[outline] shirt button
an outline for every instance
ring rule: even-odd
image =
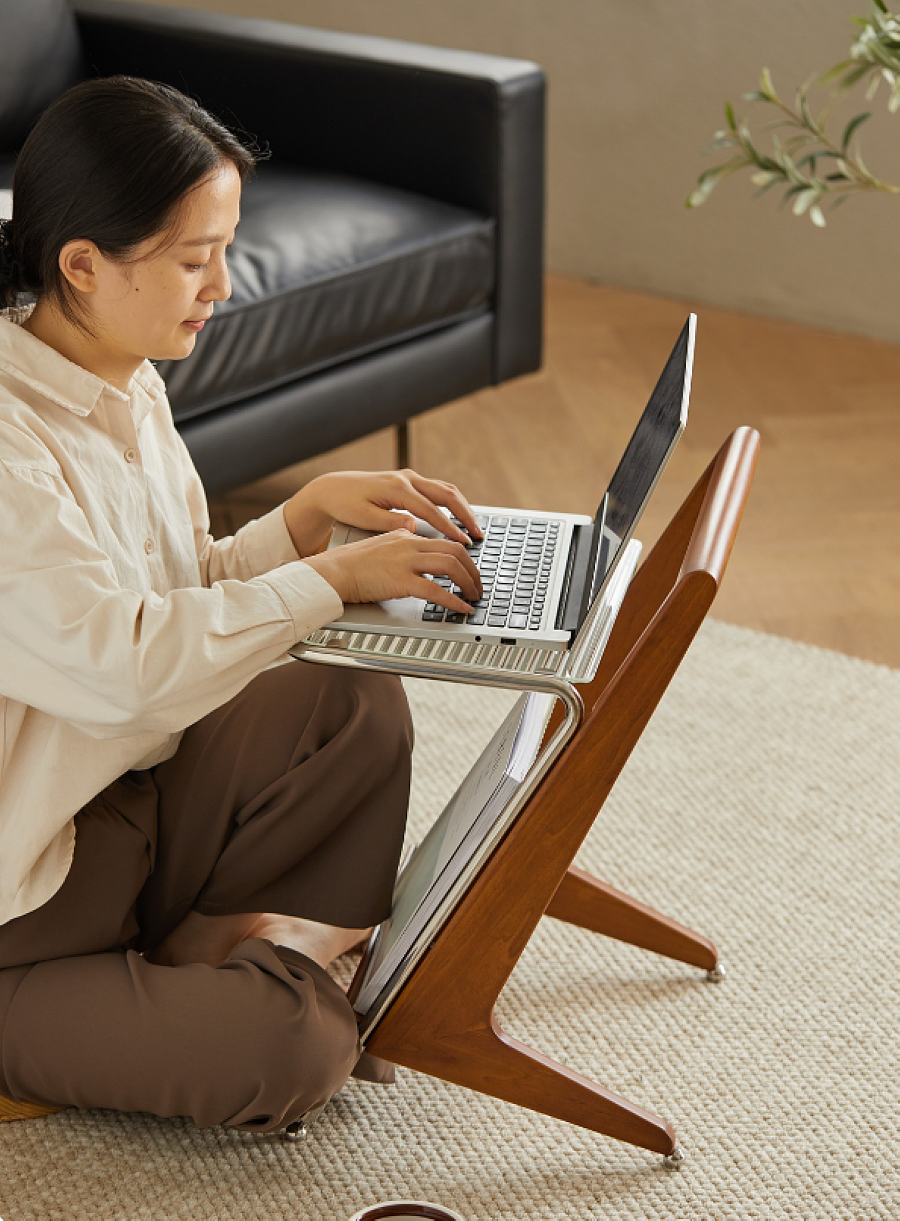
[[[136,461],[138,455],[136,449],[132,448],[128,448],[124,454],[125,460],[130,463],[132,463]]]
[[[147,539],[144,544],[144,549],[147,554],[153,553],[154,549],[154,543],[152,539]]]

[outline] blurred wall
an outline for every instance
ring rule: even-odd
[[[777,208],[778,190],[755,202],[747,173],[725,181],[701,209],[687,212],[683,203],[701,170],[716,162],[702,151],[721,122],[726,97],[745,110],[742,93],[756,87],[761,66],[769,66],[781,95],[789,98],[799,81],[845,57],[854,32],[849,17],[867,13],[872,0],[178,0],[181,5],[533,59],[545,67],[549,82],[547,263],[550,268],[568,274],[900,342],[900,316],[896,288],[900,272],[900,198],[880,195],[850,201],[835,213],[824,230]],[[861,135],[865,161],[878,176],[900,183],[900,115],[888,115],[883,93]],[[848,116],[870,107],[856,94],[836,108],[835,134]],[[763,120],[768,108],[754,107]]]

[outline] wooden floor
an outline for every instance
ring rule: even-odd
[[[745,521],[714,614],[718,618],[900,668],[900,347],[553,276],[548,278],[545,368],[539,373],[455,402],[411,422],[411,465],[419,471],[455,482],[472,502],[592,513],[690,307],[699,317],[689,424],[637,533],[649,545],[726,435],[739,424],[750,424],[762,433],[761,458]],[[328,469],[382,469],[394,463],[393,433],[388,430],[240,489],[212,503],[213,533],[224,534],[283,500],[307,480]]]

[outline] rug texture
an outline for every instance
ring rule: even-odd
[[[401,1197],[440,1201],[470,1220],[591,1218],[745,1221],[754,1218],[895,1218],[900,1216],[900,1160],[893,1131],[900,1106],[900,844],[900,673],[738,628],[708,622],[695,642],[578,857],[581,866],[715,939],[729,974],[719,986],[706,982],[704,973],[544,919],[501,998],[499,1016],[507,1031],[670,1120],[687,1155],[681,1171],[667,1171],[658,1156],[401,1069],[394,1087],[349,1082],[319,1118],[305,1143],[289,1143],[141,1115],[72,1112],[0,1128],[0,1215],[10,1221],[342,1221],[366,1203]],[[407,685],[418,728],[411,830],[420,836],[503,715],[510,698],[503,693],[416,681]]]

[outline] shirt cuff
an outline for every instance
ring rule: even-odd
[[[259,578],[271,587],[282,600],[292,620],[296,641],[301,640],[310,633],[339,618],[344,609],[342,600],[332,586],[316,571],[303,561],[297,560],[268,572]]]
[[[285,564],[298,561],[300,558],[294,546],[284,518],[283,504],[245,524],[238,532],[243,551],[251,566],[253,576],[260,576]]]

